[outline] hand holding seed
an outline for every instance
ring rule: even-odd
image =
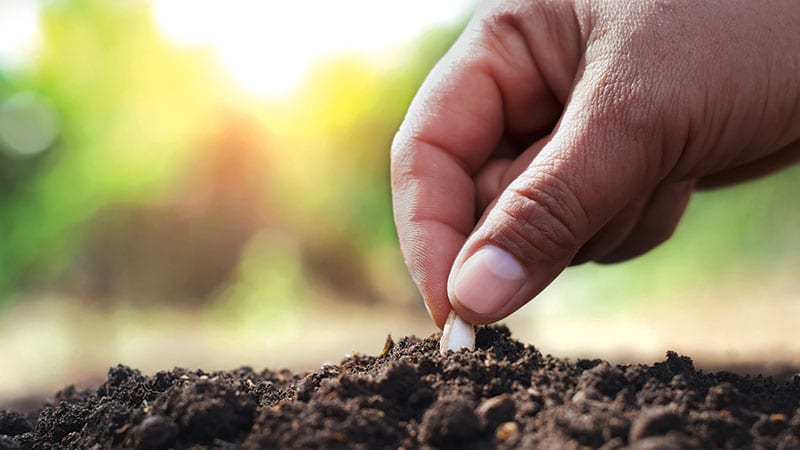
[[[501,0],[484,2],[459,39],[429,75],[414,100],[392,145],[392,187],[395,221],[407,266],[438,326],[442,327],[453,309],[469,323],[490,323],[509,315],[539,293],[567,266],[592,260],[607,263],[633,258],[659,245],[672,234],[696,186],[718,186],[753,178],[788,166],[800,158],[800,2],[793,0],[707,2],[679,0]]]

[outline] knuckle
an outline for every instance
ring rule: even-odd
[[[412,179],[419,170],[422,164],[420,151],[413,151],[413,137],[406,136],[398,132],[391,144],[390,159],[390,174],[392,189],[397,190],[404,188],[407,183]]]
[[[475,43],[484,62],[488,63],[484,69],[495,73],[524,73],[529,72],[532,59],[528,38],[529,32],[526,28],[525,19],[521,17],[518,9],[510,9],[504,8],[494,10],[480,17],[478,31],[475,36]]]
[[[481,29],[486,33],[489,38],[494,38],[499,42],[503,42],[510,36],[525,36],[524,28],[525,18],[522,16],[531,17],[531,11],[524,11],[521,6],[506,2],[493,9],[482,14],[481,21]],[[536,11],[535,15],[541,12]]]
[[[510,31],[514,31],[519,20],[513,11],[505,9],[499,9],[483,16],[481,20],[482,27],[490,36],[501,37]]]
[[[389,171],[391,176],[393,188],[409,171],[409,162],[410,156],[408,151],[406,151],[404,143],[400,142],[400,140],[396,135],[392,143],[389,161]]]
[[[476,14],[483,43],[496,55],[501,57],[505,63],[514,67],[520,65],[520,59],[524,54],[531,58],[535,41],[541,39],[554,40],[552,44],[566,50],[578,47],[575,37],[568,32],[577,31],[573,28],[575,17],[573,5],[568,1],[561,0],[541,1],[517,0],[484,2],[485,8],[478,10]]]
[[[507,198],[498,204],[500,214],[505,215],[503,223],[508,224],[501,234],[499,231],[493,239],[513,252],[526,262],[546,260],[561,263],[569,261],[581,246],[587,225],[588,218],[580,203],[566,183],[553,176],[548,176],[543,183],[528,187],[513,187],[509,189]]]
[[[394,136],[391,143],[390,148],[390,159],[392,164],[394,164],[398,158],[402,156],[405,146],[404,138],[401,131],[398,131]]]

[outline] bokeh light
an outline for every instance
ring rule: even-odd
[[[29,61],[33,56],[39,40],[39,6],[37,0],[4,0],[2,7],[2,14],[0,14],[0,67],[13,67],[21,65]]]
[[[0,138],[1,148],[11,155],[25,157],[37,155],[51,146],[57,137],[58,131],[58,118],[55,109],[49,100],[30,92],[21,92],[13,95],[0,105]]]

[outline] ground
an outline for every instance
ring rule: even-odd
[[[696,369],[690,358],[669,352],[664,360],[651,365],[613,365],[601,360],[566,360],[543,355],[534,348],[515,341],[504,327],[480,327],[475,351],[438,354],[436,335],[425,339],[409,337],[394,341],[389,338],[380,356],[352,355],[338,364],[328,364],[310,373],[255,371],[249,368],[209,373],[176,369],[147,376],[123,365],[110,369],[107,380],[96,390],[64,389],[56,395],[55,400],[30,413],[7,411],[0,413],[0,449],[55,448],[383,448],[625,448],[648,449],[693,448],[800,448],[800,375],[779,378],[742,376],[727,372],[705,373]]]

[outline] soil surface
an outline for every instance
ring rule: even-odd
[[[669,352],[664,361],[648,365],[614,366],[599,360],[570,361],[540,354],[536,349],[513,340],[504,327],[480,327],[475,351],[439,355],[437,335],[424,339],[410,337],[394,342],[389,338],[381,356],[356,355],[308,374],[242,369],[210,373],[177,369],[144,376],[137,370],[122,366],[110,369],[107,381],[96,390],[63,389],[51,402],[32,414],[0,410],[0,449],[98,448],[366,448],[552,448],[655,449],[692,448],[769,448],[800,449],[800,374],[788,379],[742,376],[726,372],[704,373],[694,368],[691,359]]]

